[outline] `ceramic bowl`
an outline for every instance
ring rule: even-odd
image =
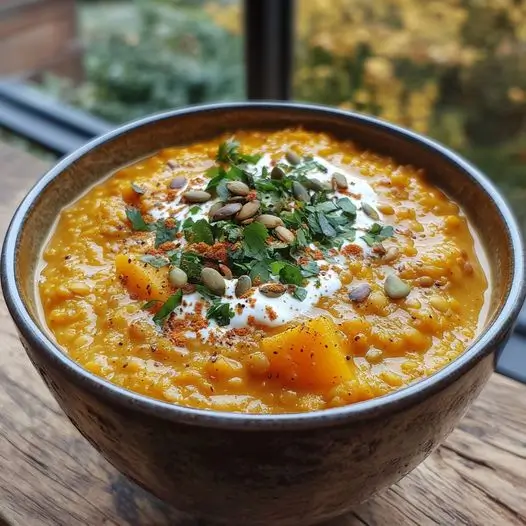
[[[5,298],[29,357],[70,420],[96,449],[125,475],[182,511],[229,524],[306,524],[318,522],[343,513],[392,484],[416,467],[452,430],[494,371],[495,358],[506,342],[524,299],[524,257],[520,232],[510,210],[494,187],[478,170],[444,147],[412,132],[369,117],[317,106],[273,103],[242,103],[204,106],[163,113],[131,123],[94,140],[61,161],[43,177],[29,193],[14,216],[3,247],[1,274]],[[489,258],[492,288],[489,319],[482,333],[463,355],[433,376],[391,394],[354,405],[304,414],[282,415],[248,415],[206,411],[177,406],[127,391],[87,372],[65,355],[47,334],[38,312],[35,285],[38,254],[61,208],[112,171],[161,148],[210,138],[230,129],[278,129],[300,125],[309,130],[324,131],[425,169],[429,177],[463,207],[479,234]]]

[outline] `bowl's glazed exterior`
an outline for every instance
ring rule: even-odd
[[[416,466],[451,432],[492,373],[495,357],[506,342],[524,298],[524,257],[520,233],[508,208],[492,185],[471,165],[438,144],[400,128],[367,117],[322,107],[271,103],[243,103],[191,108],[144,119],[103,136],[66,158],[41,179],[24,200],[13,219],[4,244],[1,271],[4,295],[29,357],[73,424],[117,469],[180,510],[231,524],[310,524],[342,513],[398,480]],[[58,349],[39,318],[34,284],[38,254],[60,209],[112,170],[164,147],[209,138],[227,130],[300,126],[354,140],[365,147],[394,156],[399,161],[425,168],[431,179],[461,204],[477,229],[490,261],[492,286],[490,318],[483,333],[461,357],[435,375],[388,396],[342,408],[297,415],[245,415],[203,411],[175,406],[121,389],[83,370]]]

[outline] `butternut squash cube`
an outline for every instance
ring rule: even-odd
[[[169,285],[167,268],[155,268],[134,259],[127,255],[117,255],[115,259],[116,272],[131,296],[147,301],[154,300],[158,300],[164,302],[169,298],[172,292]]]
[[[270,371],[274,377],[279,379],[284,385],[302,388],[329,388],[344,381],[354,379],[356,370],[353,361],[347,357],[345,342],[336,325],[333,321],[325,317],[320,317],[302,323],[279,334],[262,339],[262,349],[270,361]]]

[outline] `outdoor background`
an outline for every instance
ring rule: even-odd
[[[526,1],[516,0],[297,0],[295,36],[294,99],[328,104],[365,112],[403,125],[443,141],[477,164],[502,188],[526,228]],[[120,123],[149,113],[193,103],[244,98],[244,77],[241,1],[173,0],[84,0],[76,2],[76,33],[82,45],[77,49],[73,66],[43,68],[28,78],[47,94],[113,122]],[[54,0],[64,5],[68,0]]]

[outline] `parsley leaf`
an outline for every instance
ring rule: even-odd
[[[184,252],[181,256],[179,267],[186,273],[190,282],[196,282],[200,280],[200,277],[203,266],[201,262],[199,255],[191,252]]]
[[[251,155],[249,154],[240,154],[242,153],[238,154],[238,160],[241,162],[248,164],[257,164],[262,157],[262,155],[256,154]]]
[[[205,286],[200,284],[196,284],[196,290],[204,297],[211,300],[217,300],[218,298],[219,297]]]
[[[193,215],[199,213],[199,212],[201,209],[198,205],[194,205],[189,209],[189,213]]]
[[[306,247],[309,243],[309,240],[308,231],[303,228],[298,228],[296,231],[295,245],[298,247],[302,248]]]
[[[243,233],[244,238],[243,241],[243,247],[245,256],[259,260],[260,260],[266,257],[268,252],[267,249],[266,240],[268,236],[268,230],[262,223],[254,222],[244,228]]]
[[[200,219],[194,223],[184,230],[185,238],[189,243],[196,243],[203,242],[209,245],[213,245],[214,241],[213,231],[210,225],[206,219]]]
[[[371,246],[384,240],[394,235],[394,230],[392,226],[382,226],[378,223],[374,223],[369,230],[365,235],[361,237],[367,244],[367,245]]]
[[[152,231],[152,225],[146,223],[141,213],[138,209],[133,207],[128,207],[125,212],[127,217],[131,224],[133,231]]]
[[[230,319],[234,317],[235,313],[230,307],[231,306],[227,303],[216,302],[208,309],[206,315],[207,319],[214,319],[219,326],[224,326],[230,324]]]
[[[141,308],[144,310],[148,310],[155,306],[156,304],[161,302],[160,300],[154,299],[155,300],[151,300],[144,304]]]
[[[216,157],[216,162],[227,163],[234,162],[237,158],[237,151],[239,147],[239,142],[232,138],[224,142],[219,145],[218,150]]]
[[[167,301],[162,305],[158,312],[154,315],[153,320],[157,325],[163,325],[175,308],[179,306],[182,300],[182,291],[180,288],[176,293],[169,297]]]
[[[296,287],[292,293],[293,297],[301,302],[302,301],[307,297],[307,291],[305,288],[301,287]]]
[[[320,269],[317,263],[313,261],[309,261],[307,264],[301,265],[301,272],[303,277],[313,277],[319,275],[320,271]]]
[[[165,221],[160,220],[155,223],[154,227],[156,232],[155,241],[155,249],[164,243],[174,240],[178,231],[180,223],[176,222],[174,227],[168,227]]]
[[[285,261],[283,265],[279,272],[279,277],[281,282],[287,284],[302,285],[304,280],[301,270],[298,266],[292,264]]]
[[[346,214],[351,216],[355,216],[356,214],[356,207],[351,201],[349,198],[340,198],[336,203],[339,208]]]
[[[269,266],[270,260],[266,259],[261,261],[256,262],[253,266],[250,267],[249,275],[253,283],[267,283],[270,279],[270,273]]]
[[[331,225],[326,216],[322,213],[318,212],[316,215],[317,220],[322,234],[327,237],[335,237],[337,233],[333,226]]]
[[[168,260],[164,257],[160,256],[148,255],[148,254],[143,256],[139,259],[144,262],[156,268],[160,268],[169,264],[169,260]]]

